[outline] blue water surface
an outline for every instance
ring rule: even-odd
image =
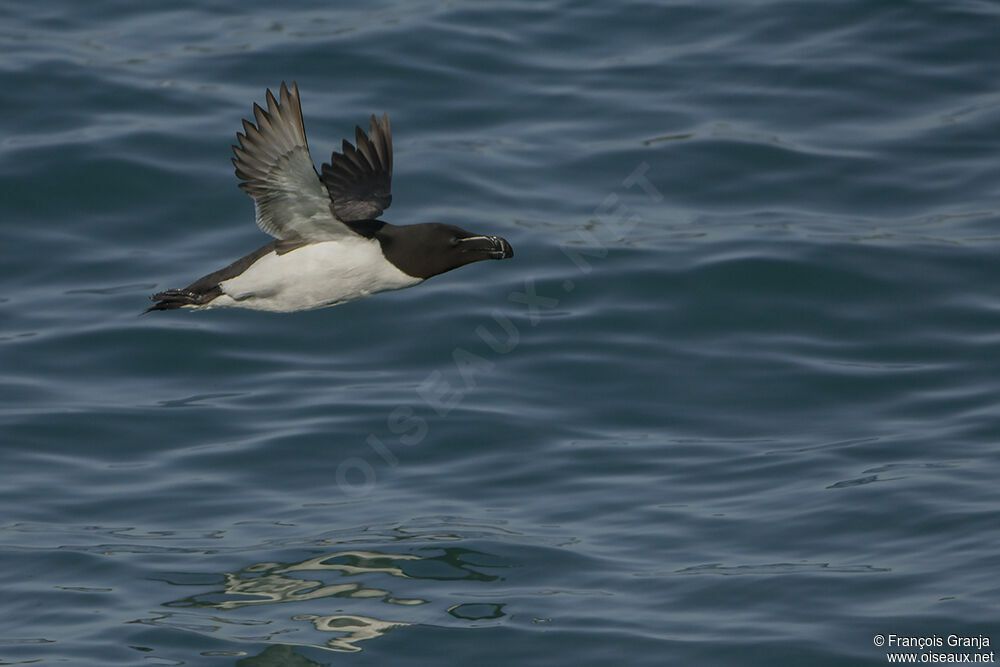
[[[323,2],[0,2],[0,592],[0,664],[141,665],[881,665],[897,637],[939,638],[944,645],[912,652],[987,654],[999,640],[1000,432],[1000,4],[980,1],[443,2],[387,0],[359,7]],[[140,314],[154,291],[182,286],[266,243],[228,162],[235,133],[267,89],[295,80],[317,165],[374,112],[390,114],[396,153],[390,223],[441,221],[509,239],[515,259],[471,265],[416,287],[325,310],[283,315],[237,310]],[[980,638],[978,648],[951,648],[948,636]]]

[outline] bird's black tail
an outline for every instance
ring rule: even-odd
[[[172,289],[154,294],[151,298],[155,303],[147,309],[146,313],[156,310],[168,310],[177,309],[187,306],[198,306],[206,304],[222,294],[222,290],[217,285],[214,289],[200,293],[185,289]]]

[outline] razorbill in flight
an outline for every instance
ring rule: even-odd
[[[344,140],[341,153],[333,152],[330,162],[317,173],[308,149],[296,82],[289,88],[282,82],[278,99],[267,89],[267,111],[254,103],[255,124],[244,119],[243,132],[237,134],[239,146],[233,146],[235,171],[241,188],[253,199],[257,226],[276,239],[226,267],[202,277],[184,289],[170,289],[151,296],[155,303],[148,310],[233,307],[280,312],[290,312],[339,305],[374,293],[414,286],[426,279],[473,262],[513,257],[512,247],[504,238],[471,233],[451,224],[428,223],[398,226],[376,219],[391,204],[392,144],[389,119],[371,117],[368,135],[357,126],[354,145]]]

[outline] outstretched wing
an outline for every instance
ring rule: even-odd
[[[369,134],[365,134],[360,127],[356,127],[355,139],[356,147],[344,139],[341,153],[333,152],[329,164],[322,164],[322,181],[329,192],[337,218],[347,223],[376,219],[391,202],[392,149],[391,129],[387,115],[383,114],[381,120],[371,115]]]
[[[256,124],[243,119],[243,133],[237,133],[239,146],[233,146],[236,176],[242,181],[239,186],[253,198],[257,225],[265,232],[281,240],[318,240],[336,238],[352,232],[334,216],[329,196],[311,160],[305,134],[297,85],[294,81],[290,90],[282,81],[278,100],[267,90],[267,111],[254,103],[253,111]]]

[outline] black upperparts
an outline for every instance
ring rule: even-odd
[[[330,195],[337,218],[345,222],[360,221],[377,218],[391,203],[392,149],[391,129],[387,115],[383,114],[381,120],[371,115],[369,134],[365,134],[361,127],[356,127],[355,137],[356,147],[345,139],[342,144],[342,153],[332,152],[330,164],[322,164],[321,178]]]

